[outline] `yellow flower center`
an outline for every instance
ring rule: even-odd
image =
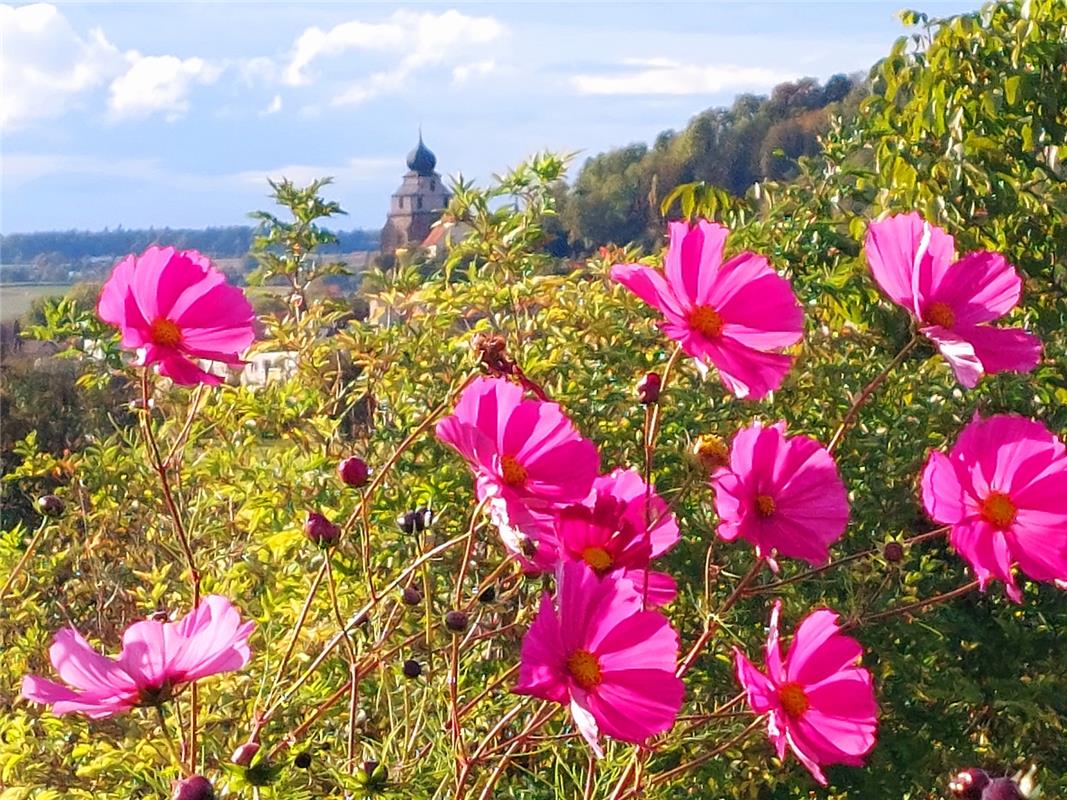
[[[606,550],[600,547],[592,546],[584,549],[582,553],[582,559],[594,570],[599,572],[609,569],[613,563],[613,558]]]
[[[759,515],[766,518],[772,516],[776,510],[776,504],[772,496],[761,494],[755,498],[755,504]]]
[[[808,710],[810,703],[802,687],[793,681],[782,686],[778,690],[778,699],[787,715],[794,718],[801,716]]]
[[[711,471],[719,467],[726,466],[729,462],[729,448],[721,438],[711,435],[706,435],[699,438],[694,450],[696,456],[706,470]]]
[[[715,338],[722,334],[724,322],[720,314],[714,309],[708,306],[697,306],[689,313],[689,322],[692,327],[706,337]]]
[[[155,320],[150,327],[150,337],[153,343],[160,346],[171,347],[175,347],[181,342],[182,336],[181,330],[177,323],[162,317]]]
[[[955,314],[949,305],[943,302],[933,302],[926,311],[924,316],[926,322],[946,328],[951,328],[955,322]]]
[[[980,504],[980,515],[982,519],[998,529],[1006,529],[1014,523],[1017,513],[1017,509],[1007,494],[993,490]]]
[[[566,662],[567,670],[579,686],[587,691],[591,690],[601,683],[602,677],[599,663],[597,657],[592,653],[586,650],[578,649],[571,653]]]
[[[501,458],[501,475],[504,483],[510,486],[522,486],[526,482],[528,475],[527,470],[514,456],[506,455]]]

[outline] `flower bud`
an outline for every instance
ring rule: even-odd
[[[712,435],[703,435],[698,438],[692,450],[694,456],[704,470],[709,474],[722,467],[727,466],[730,462],[730,455],[728,446],[720,437]]]
[[[408,659],[403,662],[402,669],[404,675],[408,678],[414,679],[419,677],[422,673],[422,666],[416,661],[412,659]]]
[[[342,482],[351,487],[359,488],[367,484],[369,476],[369,468],[364,460],[356,456],[352,456],[341,461],[338,465],[338,474]]]
[[[454,633],[462,633],[467,629],[468,621],[467,614],[459,610],[451,610],[445,616],[445,625],[448,630]]]
[[[180,781],[173,781],[172,786],[172,800],[215,800],[215,793],[211,783],[201,775],[195,775]]]
[[[64,511],[64,503],[59,497],[49,494],[40,497],[37,502],[38,508],[41,514],[45,516],[58,516]]]
[[[260,743],[250,741],[243,744],[236,748],[231,756],[231,762],[239,766],[246,767],[250,765],[252,760],[260,750]]]
[[[293,762],[296,767],[302,769],[309,769],[312,763],[312,757],[309,751],[303,751],[296,755]]]
[[[372,760],[368,760],[363,763],[361,767],[357,772],[356,779],[366,790],[373,792],[384,790],[388,777],[387,769],[384,765]]]
[[[649,372],[636,384],[636,392],[638,400],[643,404],[648,405],[657,403],[659,399],[662,386],[662,378],[657,372]]]
[[[339,540],[341,531],[339,527],[328,520],[325,516],[318,512],[309,512],[304,527],[306,537],[314,544],[324,547],[330,547]]]
[[[951,794],[961,800],[982,800],[982,792],[990,783],[990,779],[987,773],[980,769],[972,768],[961,771],[950,780],[948,787]]]
[[[895,564],[903,561],[905,553],[903,545],[895,541],[890,541],[885,544],[883,548],[883,556],[887,562]]]
[[[413,586],[408,586],[403,589],[402,594],[402,601],[405,605],[412,606],[417,606],[422,602],[423,596],[419,589]]]
[[[982,793],[981,800],[1025,800],[1024,796],[1012,779],[1006,777],[998,778],[992,780]]]
[[[432,513],[428,507],[421,507],[405,512],[397,517],[397,523],[401,531],[407,534],[421,533],[432,525],[433,518]]]

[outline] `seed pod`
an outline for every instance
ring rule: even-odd
[[[309,751],[303,751],[296,755],[293,762],[295,767],[302,769],[309,769],[312,763],[312,757]]]
[[[462,633],[466,631],[468,623],[468,619],[467,614],[459,610],[452,610],[447,613],[445,617],[445,625],[448,630],[454,633]]]
[[[419,589],[413,586],[408,586],[403,589],[402,594],[402,601],[405,605],[412,606],[417,606],[422,602],[423,596]]]
[[[903,545],[898,542],[892,541],[886,543],[883,548],[883,555],[887,562],[895,564],[903,561],[905,553]]]
[[[412,659],[408,659],[403,662],[402,669],[404,675],[408,678],[414,679],[419,677],[422,673],[422,667],[420,663]]]
[[[313,543],[322,547],[329,547],[333,545],[339,540],[341,531],[339,527],[330,521],[321,513],[312,511],[308,513],[304,528],[306,537]]]
[[[211,783],[201,775],[195,775],[180,781],[172,782],[172,800],[215,800],[215,793]]]
[[[428,507],[421,507],[405,512],[397,517],[397,523],[401,531],[409,535],[417,533],[421,533],[432,525],[433,519],[432,513]]]
[[[260,744],[256,742],[246,742],[235,749],[230,759],[233,764],[246,767],[250,764],[252,760],[260,750]]]

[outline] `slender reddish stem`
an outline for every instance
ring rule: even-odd
[[[677,673],[678,677],[682,677],[691,669],[702,650],[710,640],[720,624],[719,617],[732,607],[743,595],[745,589],[759,573],[763,565],[763,558],[757,558],[751,569],[738,582],[731,593],[715,613],[706,620],[704,631],[689,651],[679,667]]]
[[[915,611],[924,611],[932,606],[944,603],[969,593],[980,586],[977,580],[968,583],[955,589],[923,600],[877,613],[843,625],[841,630],[846,630],[873,622],[890,618],[896,616],[908,614]]]

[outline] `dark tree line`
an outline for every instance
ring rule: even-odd
[[[787,180],[795,174],[798,158],[819,152],[819,138],[834,114],[853,115],[866,91],[861,80],[836,74],[823,85],[811,77],[776,86],[768,97],[742,93],[729,108],[712,108],[695,115],[683,131],[663,131],[651,146],[641,143],[615,149],[588,159],[561,200],[560,221],[573,247],[579,251],[609,243],[647,242],[659,235],[662,226],[657,203],[677,185],[701,180],[741,196],[756,182],[764,179]]]
[[[195,249],[217,258],[241,258],[248,253],[256,230],[255,226],[229,226],[203,229],[165,228],[133,229],[118,228],[92,232],[78,230],[11,234],[0,238],[0,260],[6,264],[33,263],[43,256],[72,263],[98,258],[116,258],[131,252],[140,252],[150,245],[160,243],[184,249]],[[339,243],[321,248],[325,252],[348,252],[377,250],[379,230],[336,231]]]

